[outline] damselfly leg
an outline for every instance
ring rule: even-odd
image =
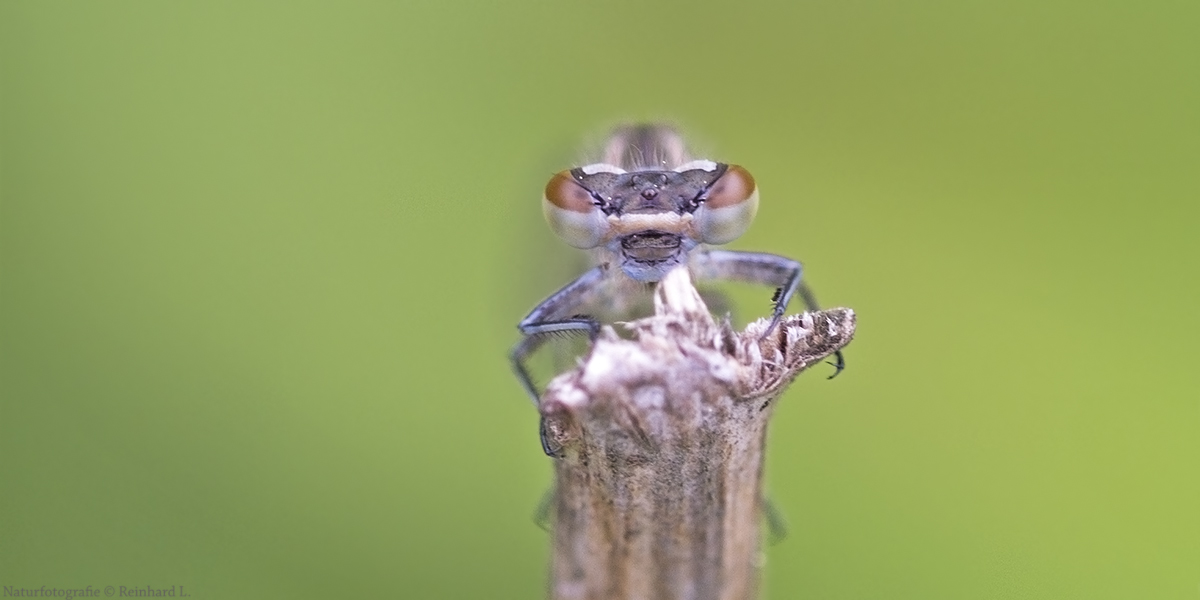
[[[774,298],[774,305],[770,324],[761,337],[766,338],[779,323],[793,297],[799,295],[809,312],[819,310],[815,296],[802,280],[803,266],[798,262],[781,256],[765,253],[716,250],[697,253],[691,264],[693,272],[698,279],[743,281],[773,287],[779,290]],[[836,377],[846,366],[840,349],[835,355],[834,372],[828,379]]]

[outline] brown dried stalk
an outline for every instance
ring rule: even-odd
[[[655,294],[655,316],[628,324],[636,339],[622,340],[608,327],[579,367],[552,380],[540,404],[550,443],[562,447],[565,457],[557,461],[554,539],[550,596],[558,600],[681,599],[748,600],[757,596],[761,486],[766,430],[775,400],[799,373],[847,344],[855,331],[855,315],[851,309],[835,309],[786,317],[767,338],[759,340],[768,323],[760,319],[738,334],[726,323],[716,324],[683,268],[662,280]]]

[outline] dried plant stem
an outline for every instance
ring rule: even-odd
[[[635,340],[623,340],[607,328],[579,368],[552,380],[540,404],[550,442],[563,448],[564,457],[556,462],[556,499],[550,597],[558,600],[681,599],[749,600],[757,596],[761,486],[766,429],[776,399],[797,374],[847,344],[854,334],[855,316],[848,308],[789,316],[764,340],[765,320],[753,323],[740,333],[715,322],[683,269],[668,274],[655,293],[655,315],[629,324]]]

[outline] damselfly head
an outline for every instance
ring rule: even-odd
[[[611,164],[597,163],[558,173],[547,184],[542,202],[544,214],[553,231],[571,246],[584,249],[598,247],[631,235],[661,234],[681,238],[680,243],[726,244],[746,232],[757,210],[758,194],[754,178],[741,166],[696,159],[670,170],[643,170],[627,171]]]

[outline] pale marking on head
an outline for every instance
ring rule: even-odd
[[[619,167],[605,163],[596,163],[580,167],[580,169],[584,174],[591,175],[602,172],[617,174],[623,174],[627,172]]]
[[[612,215],[608,216],[609,230],[609,238],[646,231],[657,231],[680,235],[693,235],[692,226],[693,214],[680,214],[673,212],[661,212],[663,213]]]
[[[717,163],[710,160],[694,160],[683,164],[673,169],[676,172],[685,172],[685,171],[697,169],[709,172],[715,171],[719,167]]]

